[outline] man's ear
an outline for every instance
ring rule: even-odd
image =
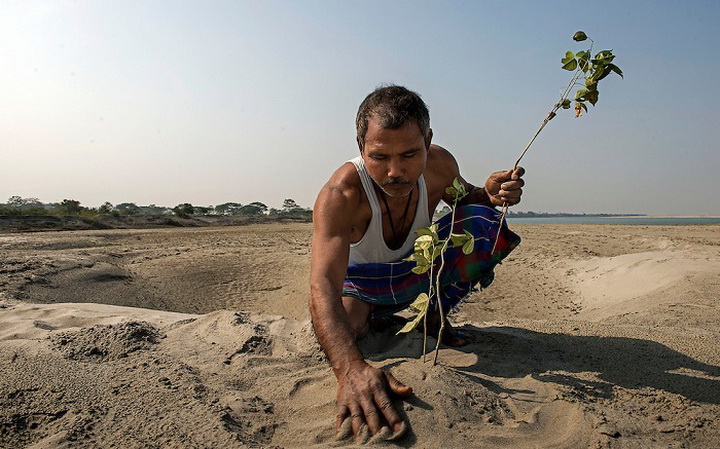
[[[426,141],[426,149],[429,150],[429,146],[430,147],[433,135],[432,129],[429,129],[427,134]]]

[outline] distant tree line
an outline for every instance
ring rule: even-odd
[[[271,208],[261,202],[252,202],[248,204],[229,202],[214,206],[199,206],[188,203],[182,203],[172,208],[151,204],[147,206],[140,206],[133,203],[126,203],[112,204],[108,201],[96,208],[82,206],[78,200],[66,199],[59,203],[43,203],[36,198],[23,198],[19,196],[11,196],[6,203],[0,203],[0,215],[11,216],[33,216],[44,215],[93,217],[100,215],[128,216],[133,215],[174,215],[185,218],[192,216],[270,216],[296,218],[311,218],[313,210],[299,206],[293,199],[285,199],[281,209]]]

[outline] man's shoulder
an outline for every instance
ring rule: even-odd
[[[352,162],[349,161],[344,163],[337,169],[333,173],[324,187],[339,191],[346,195],[356,195],[362,188],[362,184],[357,170]]]
[[[440,146],[435,144],[431,144],[428,154],[428,166],[434,168],[448,169],[457,167],[456,161],[453,155],[449,151],[444,148]]]
[[[346,162],[335,170],[321,190],[318,196],[317,202],[327,206],[344,207],[356,207],[360,204],[364,197],[364,192],[358,172],[352,162]]]
[[[459,173],[458,165],[453,155],[446,149],[438,145],[432,144],[429,150],[427,167],[425,173],[426,181],[435,184],[440,188],[444,189]]]

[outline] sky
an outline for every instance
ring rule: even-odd
[[[420,93],[430,110],[434,141],[454,153],[464,178],[480,186],[491,172],[511,167],[571,78],[559,62],[567,50],[580,51],[584,44],[572,41],[573,32],[583,29],[595,42],[594,50],[612,49],[625,79],[613,75],[600,82],[600,102],[580,119],[564,110],[546,126],[521,163],[527,170],[523,199],[514,211],[589,213],[641,213],[653,215],[720,215],[720,113],[720,90],[715,85],[720,72],[720,3],[716,1],[419,1],[103,1],[0,1],[0,203],[14,194],[53,203],[72,198],[87,206],[127,202],[172,206],[187,202],[198,205],[259,201],[276,208],[288,197],[305,207],[312,207],[319,190],[338,166],[357,155],[354,120],[358,105],[368,93],[383,83],[401,84]]]

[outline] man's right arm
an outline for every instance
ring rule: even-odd
[[[311,265],[311,295],[309,304],[313,325],[319,342],[327,356],[338,382],[338,401],[337,428],[348,417],[352,417],[352,431],[357,436],[364,423],[373,435],[383,426],[382,417],[399,436],[404,426],[388,395],[388,389],[402,395],[410,394],[412,390],[402,385],[389,374],[367,364],[357,346],[345,311],[342,305],[342,286],[348,263],[352,221],[357,212],[359,201],[357,190],[332,180],[323,188],[316,202],[313,213],[314,228]]]
[[[349,189],[328,183],[322,190],[316,202],[313,212],[313,235],[311,269],[311,294],[309,306],[314,328],[320,343],[327,355],[336,375],[346,370],[349,365],[364,360],[354,341],[347,315],[342,306],[342,285],[346,272],[349,254],[352,211],[351,204],[354,199]]]

